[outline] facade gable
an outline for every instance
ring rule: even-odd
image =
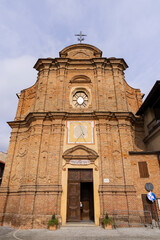
[[[15,120],[8,123],[12,129],[11,137],[3,179],[0,191],[0,217],[1,224],[15,225],[27,228],[42,228],[54,212],[59,219],[60,224],[64,225],[71,219],[77,221],[88,219],[94,221],[98,226],[107,211],[112,217],[116,209],[123,210],[128,212],[142,210],[143,204],[139,204],[140,194],[145,194],[144,190],[138,188],[138,185],[134,178],[139,179],[141,188],[143,184],[142,180],[137,177],[138,160],[134,153],[144,153],[140,155],[140,162],[146,162],[149,167],[150,179],[154,180],[152,173],[157,170],[158,162],[154,156],[154,165],[145,154],[146,146],[143,141],[144,137],[143,118],[135,115],[142,102],[142,95],[139,89],[133,89],[125,82],[124,71],[128,67],[123,58],[103,58],[101,50],[91,45],[85,44],[75,44],[62,49],[59,58],[51,58],[39,59],[34,67],[38,72],[37,80],[34,86],[21,91],[17,112]],[[157,171],[157,180],[160,173]],[[157,182],[157,190],[160,185]]]

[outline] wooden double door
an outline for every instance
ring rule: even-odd
[[[67,208],[67,221],[83,221],[94,220],[94,213],[93,192],[93,173],[92,169],[69,169],[68,172],[68,187]]]

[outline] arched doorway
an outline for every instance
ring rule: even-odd
[[[65,151],[63,155],[63,160],[62,183],[62,190],[63,188],[61,203],[62,225],[69,221],[94,221],[98,226],[99,222],[100,209],[98,189],[99,185],[99,172],[98,168],[97,163],[98,154],[93,150],[83,145],[79,145]]]

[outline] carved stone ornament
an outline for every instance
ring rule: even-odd
[[[83,165],[95,164],[96,170],[98,169],[98,168],[95,163],[95,161],[98,157],[98,154],[93,150],[83,145],[79,145],[65,151],[63,155],[62,156],[66,161],[66,163],[63,167],[63,170],[65,170],[64,168],[66,164]]]
[[[20,140],[18,150],[18,152],[17,156],[21,156],[21,157],[27,154],[28,146],[27,148],[27,143],[28,139],[27,138],[23,138],[25,139]]]
[[[69,163],[73,165],[89,165],[91,163],[90,160],[85,160],[81,159],[83,160],[70,160],[70,162]]]

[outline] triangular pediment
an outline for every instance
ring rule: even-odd
[[[87,147],[82,145],[77,145],[79,146],[76,146],[65,151],[63,155],[63,158],[67,160],[76,159],[83,159],[96,160],[98,156],[98,154],[93,150]]]

